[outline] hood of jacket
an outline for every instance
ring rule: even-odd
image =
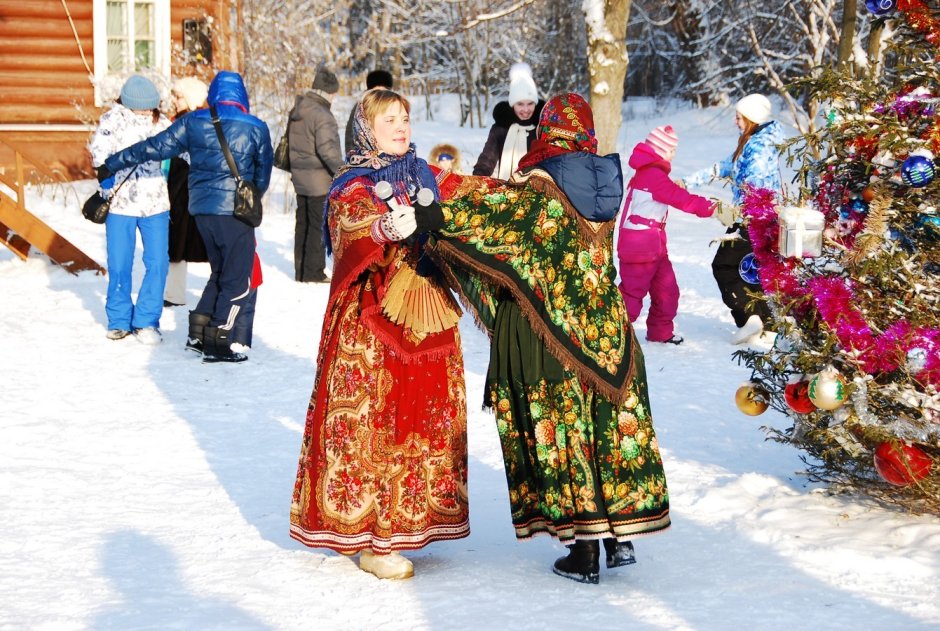
[[[579,213],[589,221],[600,222],[612,220],[616,215],[621,205],[623,190],[623,178],[619,154],[600,156],[586,152],[571,152],[543,160],[537,167],[547,172]]]
[[[532,117],[524,121],[519,119],[514,110],[507,101],[502,101],[496,104],[493,111],[494,126],[508,128],[512,125],[517,123],[524,126],[535,125],[538,123],[545,102],[540,99],[536,104]]]
[[[250,113],[249,98],[241,76],[237,72],[227,71],[220,71],[211,82],[207,99],[209,106],[217,107],[220,103],[238,106],[246,113]]]
[[[644,142],[640,142],[634,148],[627,164],[635,170],[649,166],[655,166],[662,169],[668,174],[671,170],[671,163],[660,156],[651,146]]]

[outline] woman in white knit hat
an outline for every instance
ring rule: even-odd
[[[740,207],[747,187],[771,189],[781,196],[782,190],[779,166],[779,145],[784,139],[783,129],[779,122],[772,120],[772,107],[768,98],[761,94],[751,94],[740,99],[736,105],[735,121],[740,133],[736,149],[728,158],[685,179],[686,186],[700,186],[718,178],[730,179],[734,207]],[[722,240],[712,264],[713,274],[718,284],[724,302],[729,308],[738,328],[730,340],[734,344],[758,343],[762,341],[764,324],[771,315],[765,301],[752,299],[751,293],[763,293],[759,283],[751,283],[742,278],[739,268],[741,261],[753,251],[747,233],[740,218],[740,213],[735,212],[722,220],[728,227],[727,236]]]
[[[544,102],[539,97],[530,66],[525,63],[515,63],[510,70],[510,84],[508,101],[500,101],[495,107],[493,113],[494,123],[490,130],[487,140],[474,168],[472,174],[507,180],[516,169],[521,158],[528,151],[535,136],[535,130]]]

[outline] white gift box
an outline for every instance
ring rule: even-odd
[[[779,252],[781,256],[795,258],[816,257],[821,255],[822,247],[822,236],[825,220],[822,212],[803,207],[788,206],[783,208],[779,213]]]

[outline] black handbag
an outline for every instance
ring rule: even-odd
[[[215,108],[211,106],[210,111],[213,123],[224,155],[236,182],[234,209],[234,217],[256,229],[261,223],[263,212],[261,195],[257,188],[252,182],[242,179],[240,175],[226,139],[222,130],[220,121]]]
[[[290,172],[289,136],[289,122],[287,128],[284,133],[275,150],[273,163],[275,167]]]
[[[110,211],[110,201],[127,180],[136,170],[137,165],[130,172],[113,191],[108,198],[103,197],[100,191],[97,191],[85,201],[82,207],[82,215],[88,220],[97,224],[104,224]]]

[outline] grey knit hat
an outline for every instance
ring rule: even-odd
[[[148,79],[140,75],[135,74],[128,78],[121,89],[120,98],[121,104],[130,109],[135,110],[151,110],[159,106],[161,98],[157,89],[153,83]]]
[[[312,84],[312,89],[321,91],[327,94],[334,94],[338,92],[339,88],[339,84],[336,75],[325,67],[321,66],[317,71]]]

